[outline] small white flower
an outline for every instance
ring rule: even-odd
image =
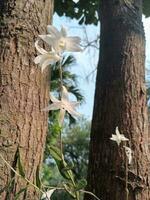
[[[78,3],[80,1],[78,0],[73,0],[73,2]]]
[[[115,141],[118,145],[119,146],[122,141],[127,141],[130,139],[126,138],[122,133],[121,135],[118,129],[118,127],[116,127],[116,132],[115,130],[116,134],[117,135],[113,134],[112,133],[112,137],[109,139]]]
[[[38,41],[36,41],[35,44],[35,46],[37,50],[41,55],[38,55],[34,60],[35,64],[39,64],[42,70],[43,71],[48,65],[53,64],[60,60],[62,58],[54,52],[48,52],[42,48],[38,45]]]
[[[51,196],[56,189],[52,189],[46,192],[42,195],[41,200],[50,200]]]
[[[64,115],[66,111],[74,118],[78,117],[79,116],[81,115],[77,112],[76,112],[75,108],[79,105],[79,102],[71,101],[69,101],[69,94],[66,88],[63,85],[62,89],[62,93],[61,100],[56,99],[53,95],[50,94],[50,98],[52,102],[52,104],[51,104],[47,107],[43,109],[43,111],[56,110],[60,109],[60,120],[59,118],[60,124],[63,122]]]
[[[65,28],[63,26],[59,32],[54,26],[50,25],[48,25],[47,28],[48,34],[46,35],[39,35],[39,37],[53,48],[57,53],[61,53],[65,51],[74,52],[82,51],[82,49],[80,47],[80,43],[81,39],[78,37],[71,37],[67,36],[67,33]]]
[[[132,151],[129,147],[125,146],[124,145],[126,155],[128,159],[128,163],[131,164],[132,160]]]

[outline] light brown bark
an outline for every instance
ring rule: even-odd
[[[146,92],[144,75],[145,57],[145,41],[142,20],[142,0],[125,1],[107,0],[102,0],[100,8],[101,10],[101,28],[100,51],[100,60],[98,66],[96,85],[96,89],[92,127],[91,135],[90,154],[88,176],[88,185],[87,190],[89,190],[96,194],[101,200],[127,200],[126,195],[125,181],[126,177],[124,148],[122,144],[119,148],[116,143],[110,140],[111,135],[115,133],[115,128],[118,126],[121,133],[125,135],[130,140],[128,146],[133,150],[133,159],[131,165],[129,165],[128,180],[129,200],[150,200],[150,164],[148,146],[148,123],[146,101]],[[86,194],[85,200],[90,200],[95,199]]]
[[[18,147],[21,155],[21,159],[25,172],[26,176],[31,182],[35,182],[35,174],[38,166],[40,166],[42,161],[46,135],[48,114],[40,110],[46,106],[47,106],[49,98],[49,83],[48,76],[46,72],[42,74],[40,68],[34,64],[33,60],[37,54],[35,50],[34,43],[38,35],[46,32],[46,27],[50,22],[53,12],[53,0],[2,0],[0,3],[0,152],[7,161],[13,168],[17,169],[16,163],[17,161],[16,152]],[[27,185],[27,183],[13,173],[11,171],[1,159],[0,162],[0,191],[14,178],[14,182],[9,189],[0,194],[0,199],[5,200],[13,200],[16,193],[21,189]],[[24,199],[34,200],[38,199],[39,195],[33,187],[29,186],[26,192],[21,195],[19,199]]]

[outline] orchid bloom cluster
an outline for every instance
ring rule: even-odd
[[[76,37],[67,36],[67,32],[65,28],[63,26],[59,32],[54,26],[48,24],[47,29],[48,34],[46,35],[39,35],[39,38],[43,40],[49,46],[51,50],[50,51],[46,51],[46,50],[39,46],[39,40],[35,41],[35,46],[37,50],[40,54],[34,59],[35,64],[39,64],[43,72],[45,68],[49,65],[51,65],[59,61],[61,62],[62,57],[62,53],[67,51],[68,52],[78,52],[83,50],[80,47],[80,43],[81,39],[79,37],[75,36]],[[70,102],[69,99],[69,94],[65,86],[61,85],[62,91],[61,100],[56,99],[51,93],[50,96],[50,100],[53,102],[49,106],[43,109],[43,111],[56,110],[60,110],[59,120],[59,124],[62,125],[64,117],[66,111],[73,117],[75,118],[81,115],[75,111],[76,106],[80,105],[79,104],[78,102]]]
[[[119,146],[121,142],[128,141],[130,140],[127,138],[122,134],[121,135],[117,126],[115,131],[116,133],[117,134],[112,134],[112,137],[109,139],[115,141],[118,145]],[[132,152],[131,148],[128,147],[124,145],[123,148],[124,146],[125,152],[125,153],[128,159],[128,163],[131,164],[132,160]]]
[[[46,50],[39,46],[39,41],[38,39],[35,43],[35,46],[40,55],[37,56],[34,61],[36,63],[34,64],[39,64],[42,70],[42,71],[49,65],[56,63],[56,62],[61,60],[62,56],[62,53],[67,51],[68,52],[78,52],[83,50],[80,47],[80,43],[81,39],[78,37],[73,37],[67,36],[67,32],[65,28],[63,26],[59,32],[54,26],[48,24],[47,29],[48,34],[46,35],[39,35],[39,38],[43,40],[50,48],[51,49],[50,51],[46,51]]]

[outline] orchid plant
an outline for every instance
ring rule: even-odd
[[[59,72],[60,78],[59,76],[60,83],[59,87],[60,95],[58,99],[50,92],[50,104],[46,107],[41,110],[47,112],[55,110],[59,111],[58,117],[57,122],[58,120],[58,127],[56,133],[57,136],[55,141],[50,144],[49,149],[50,154],[56,162],[58,168],[60,173],[66,181],[62,183],[61,187],[57,188],[52,187],[43,194],[41,198],[42,199],[50,200],[53,193],[58,189],[63,189],[70,194],[73,199],[80,200],[80,192],[86,192],[88,192],[83,190],[86,185],[86,181],[82,179],[77,181],[74,174],[73,175],[72,167],[65,161],[63,153],[62,131],[65,115],[67,113],[75,119],[81,116],[76,110],[76,108],[81,103],[77,101],[71,101],[69,98],[69,93],[67,89],[63,84],[63,78],[62,80],[63,75],[62,64],[63,52],[81,52],[82,50],[80,46],[81,39],[77,36],[73,37],[68,35],[66,30],[63,26],[60,31],[53,26],[48,24],[47,29],[48,34],[44,35],[39,35],[39,39],[35,43],[35,47],[39,55],[34,59],[35,64],[39,64],[42,72],[49,66],[50,68],[55,63],[59,64]],[[39,45],[40,39],[48,46],[50,50],[48,51],[44,49]],[[98,198],[93,194],[89,192],[87,193],[93,195],[97,200]]]

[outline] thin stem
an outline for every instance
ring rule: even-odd
[[[125,184],[126,196],[126,200],[128,200],[129,191],[128,190],[128,159],[126,155],[126,152],[125,154]]]
[[[91,195],[92,196],[96,198],[94,199],[100,200],[96,195],[91,192],[84,190],[80,190],[80,192],[86,193]]]
[[[63,82],[63,78],[62,71],[61,60],[59,63],[59,68],[60,82],[60,94],[62,95]],[[62,132],[60,132],[60,146],[61,152],[63,155],[63,150],[62,137]],[[65,113],[64,112],[62,117],[61,115],[61,118],[62,122],[60,123],[63,123]],[[60,112],[60,114],[61,114],[61,113]]]
[[[62,92],[63,80],[63,73],[62,69],[61,62],[59,62],[59,68],[60,82],[61,90]]]

